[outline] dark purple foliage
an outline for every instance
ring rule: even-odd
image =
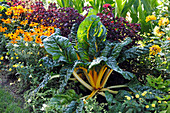
[[[134,45],[136,45],[135,42],[142,39],[143,38],[141,38],[139,33],[141,29],[140,24],[134,23],[130,23],[127,21],[122,17],[118,18],[118,17],[115,18],[113,13],[112,12],[113,8],[109,7],[104,7],[103,11],[101,12],[103,13],[98,13],[97,16],[99,16],[101,20],[101,21],[103,24],[107,29],[107,40],[111,41],[111,42],[115,41],[119,41],[119,42],[123,40],[127,37],[129,37],[133,40],[131,44],[127,45],[130,47]]]
[[[61,32],[61,35],[67,37],[68,37],[68,34],[70,34],[70,31],[73,24],[76,23],[79,25],[84,19],[84,16],[80,15],[77,10],[76,10],[73,8],[57,8],[55,3],[50,3],[50,4],[47,10],[44,7],[43,3],[41,2],[36,2],[36,4],[32,6],[31,6],[34,11],[33,10],[33,14],[30,14],[28,19],[30,23],[31,22],[35,22],[40,23],[45,26],[53,26],[59,28],[60,28]]]

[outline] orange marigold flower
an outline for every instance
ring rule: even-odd
[[[3,15],[1,14],[0,14],[1,17]]]
[[[150,49],[150,55],[155,55],[159,52],[161,52],[161,47],[160,49],[159,45],[154,45],[148,49]]]

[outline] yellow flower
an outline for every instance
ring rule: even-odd
[[[147,94],[143,93],[140,95],[144,96]]]
[[[11,67],[9,70],[10,71],[12,71]]]
[[[161,101],[158,101],[158,103],[161,103]]]
[[[153,34],[156,36],[160,37],[164,34],[166,34],[164,32],[160,31],[159,32],[160,27],[156,26],[155,27],[153,30]]]
[[[130,100],[132,99],[128,96],[124,96],[128,99],[126,100]]]
[[[19,59],[19,57],[16,57],[16,59]]]
[[[19,66],[16,64],[12,66],[15,67],[15,68]]]
[[[154,45],[148,49],[150,49],[149,52],[150,50],[150,55],[153,55],[151,54],[155,55],[162,50],[161,49],[158,45]]]
[[[145,108],[149,108],[149,105],[146,105]]]
[[[145,21],[147,22],[151,20],[156,20],[156,19],[155,15],[150,15],[146,17]]]
[[[3,60],[4,58],[5,57],[1,56],[0,60]]]
[[[164,101],[165,104],[168,104],[166,103],[168,102]]]
[[[139,98],[139,94],[136,94],[135,97],[138,98]]]
[[[38,65],[41,66],[42,66],[42,64]]]
[[[18,82],[22,81],[21,80],[21,78],[18,78]]]
[[[155,107],[155,104],[151,104],[152,107]]]
[[[19,54],[15,53],[13,54],[17,55]]]
[[[167,18],[161,17],[158,23],[159,26],[163,26],[162,25],[164,26],[169,24],[169,19]]]
[[[147,94],[147,91],[142,92],[145,94]]]
[[[11,57],[11,60],[13,60],[13,57]]]
[[[21,68],[25,67],[23,66],[22,64]]]
[[[1,61],[0,63],[1,65]]]

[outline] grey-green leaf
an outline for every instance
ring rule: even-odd
[[[44,46],[47,52],[53,56],[53,59],[59,62],[61,61],[64,62],[71,63],[73,61],[77,60],[76,51],[75,53],[74,47],[73,49],[71,42],[70,44],[69,39],[66,38],[58,35],[53,35],[43,40]]]
[[[116,59],[112,58],[114,57],[109,57],[106,63],[110,68],[119,73],[123,75],[124,78],[129,80],[134,77],[134,74],[127,71],[123,71],[118,65]]]

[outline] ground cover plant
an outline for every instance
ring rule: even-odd
[[[109,1],[111,0],[93,1],[85,0],[79,3],[74,0],[70,2],[66,0],[59,0],[55,3],[51,3],[40,1],[27,1],[11,0],[11,1],[0,2],[0,72],[4,70],[9,72],[8,77],[16,79],[9,85],[17,85],[17,94],[23,94],[25,99],[25,108],[29,108],[30,112],[40,113],[45,112],[71,113],[102,112],[108,113],[127,112],[144,112],[148,113],[157,112],[161,113],[170,111],[169,94],[170,90],[169,75],[170,68],[169,47],[170,40],[169,23],[169,12],[168,1],[160,2],[147,1],[143,0],[133,0]],[[146,8],[148,12],[142,12],[142,5]],[[134,17],[136,13],[140,13],[138,17]],[[127,19],[131,17],[132,21]],[[130,12],[130,16],[126,15]]]

